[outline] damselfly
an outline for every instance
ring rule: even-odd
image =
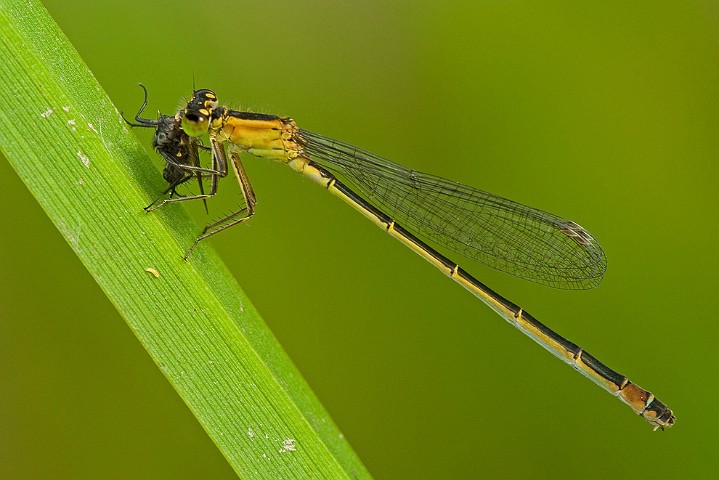
[[[307,176],[346,202],[475,295],[502,317],[553,354],[620,399],[656,428],[669,428],[676,422],[672,411],[652,394],[605,365],[580,347],[545,326],[524,310],[492,290],[431,246],[430,242],[496,269],[539,283],[559,288],[574,289],[593,288],[600,283],[606,268],[606,255],[592,235],[575,222],[471,187],[406,168],[360,148],[299,128],[292,118],[231,110],[219,105],[216,95],[210,90],[196,90],[184,109],[169,121],[140,119],[135,117],[140,125],[157,127],[154,144],[172,168],[212,178],[208,194],[162,200],[157,206],[179,200],[211,197],[217,193],[218,179],[228,174],[228,153],[245,201],[242,208],[207,226],[197,238],[185,257],[189,255],[201,240],[247,220],[253,215],[256,199],[240,157],[243,152],[284,163],[294,170]],[[212,163],[210,168],[200,168],[198,162],[173,162],[156,146],[163,143],[157,138],[182,138],[180,142],[171,141],[171,152],[177,147],[185,157],[197,146],[197,137],[207,134]]]

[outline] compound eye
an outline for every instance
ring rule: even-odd
[[[192,111],[186,108],[182,120],[182,128],[189,136],[196,137],[208,132],[209,125],[209,120],[210,116],[209,111],[202,112]]]

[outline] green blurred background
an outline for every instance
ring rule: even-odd
[[[715,319],[718,262],[716,197],[719,118],[719,5],[716,1],[556,2],[444,1],[440,2],[138,1],[108,2],[49,0],[44,3],[119,108],[134,114],[141,101],[140,80],[150,88],[149,114],[175,111],[194,85],[212,89],[230,106],[292,116],[301,126],[366,148],[414,168],[445,176],[576,220],[598,236],[610,260],[604,284],[589,292],[554,291],[464,261],[469,270],[546,323],[649,390],[674,409],[679,421],[673,430],[655,433],[625,406],[529,341],[462,289],[336,199],[284,167],[250,159],[245,162],[260,202],[252,222],[211,240],[375,478],[610,478],[715,478],[718,465],[717,384],[712,362],[719,332]],[[0,162],[1,214],[5,225],[0,250],[0,478],[234,478],[234,474],[6,162]],[[210,204],[214,217],[238,204],[237,189],[228,181]],[[192,207],[200,224],[208,220],[199,206]],[[151,132],[136,133],[149,149]]]

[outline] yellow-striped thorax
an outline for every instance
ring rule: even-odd
[[[292,118],[272,115],[231,110],[219,105],[215,94],[212,90],[196,90],[182,113],[182,128],[190,136],[198,136],[207,133],[212,142],[227,143],[232,148],[247,152],[255,156],[287,163],[296,169],[293,160],[303,156],[304,139],[300,136],[299,129]]]

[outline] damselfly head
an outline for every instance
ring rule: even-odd
[[[204,89],[194,91],[193,95],[182,113],[182,129],[189,135],[195,137],[207,133],[211,119],[213,110],[218,106],[217,98],[213,91]]]

